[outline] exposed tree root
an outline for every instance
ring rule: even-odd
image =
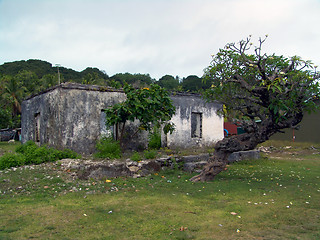
[[[208,163],[204,168],[200,174],[195,176],[190,179],[190,181],[194,182],[203,181],[201,182],[208,181],[212,181],[216,175],[220,173],[221,171],[225,170],[225,168],[227,164],[228,163],[216,160],[215,161]]]

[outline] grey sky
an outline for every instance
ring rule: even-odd
[[[96,67],[107,72],[110,76],[118,72],[147,73],[157,79],[166,74],[183,77],[194,74],[201,76],[205,67],[210,63],[211,55],[215,53],[227,43],[242,40],[252,33],[253,39],[257,41],[260,36],[269,35],[265,49],[269,53],[288,56],[297,55],[306,60],[312,60],[315,64],[320,65],[320,33],[319,29],[320,19],[320,0],[136,0],[0,0],[0,64],[17,60],[38,59],[45,60],[53,64],[60,64],[65,67],[81,71],[88,67]]]

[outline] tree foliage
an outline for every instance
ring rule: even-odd
[[[148,74],[141,74],[139,73],[133,74],[126,72],[128,73],[118,73],[112,76],[111,79],[112,80],[119,83],[124,86],[125,84],[129,84],[134,86],[135,87],[146,87],[155,82],[155,80],[151,78],[152,77]]]
[[[159,86],[155,84],[151,84],[149,88],[142,88],[134,89],[130,84],[125,84],[124,89],[127,99],[123,102],[116,104],[111,108],[105,110],[106,114],[106,122],[109,127],[114,125],[121,124],[120,143],[123,139],[123,135],[125,127],[127,121],[132,121],[138,120],[139,124],[138,128],[136,132],[143,130],[149,131],[155,126],[159,127],[162,126],[165,134],[174,130],[174,125],[169,122],[172,116],[175,112],[175,108],[168,94],[164,89]]]
[[[186,91],[196,92],[202,89],[202,85],[203,85],[202,79],[195,75],[191,75],[186,78],[183,79],[182,84],[182,88],[185,92]]]
[[[236,151],[250,150],[254,148],[259,144],[269,139],[269,137],[285,128],[292,128],[297,126],[301,121],[305,112],[313,111],[318,106],[314,103],[319,97],[319,80],[320,76],[314,65],[309,61],[305,61],[296,56],[289,58],[283,56],[271,55],[262,52],[262,46],[267,37],[263,39],[260,38],[257,46],[253,46],[250,37],[237,43],[228,44],[215,55],[210,65],[205,71],[205,78],[212,83],[211,88],[206,91],[206,97],[210,100],[218,100],[226,106],[227,117],[235,122],[247,132],[244,134],[223,139],[216,144],[215,149],[215,154],[213,163],[205,168],[201,174],[193,178],[194,181],[201,180],[210,180],[225,167],[229,154]]]
[[[168,90],[174,90],[178,89],[179,85],[179,80],[178,78],[174,78],[174,77],[170,75],[166,75],[162,77],[161,77],[157,83],[160,86]]]

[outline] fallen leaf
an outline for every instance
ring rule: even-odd
[[[182,231],[184,231],[188,229],[189,228],[185,227],[181,226],[179,230]]]

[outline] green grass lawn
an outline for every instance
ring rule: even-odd
[[[320,156],[317,150],[310,150],[306,147],[271,152],[263,160],[245,161],[230,166],[212,182],[204,183],[193,183],[187,180],[193,175],[177,171],[166,171],[138,179],[127,178],[107,179],[112,181],[73,180],[69,173],[59,169],[59,164],[51,163],[35,166],[0,171],[0,239],[320,239]]]
[[[4,142],[0,142],[0,156],[1,156],[6,153],[10,152],[14,152],[17,146],[21,145],[21,143],[17,141],[13,143]]]

